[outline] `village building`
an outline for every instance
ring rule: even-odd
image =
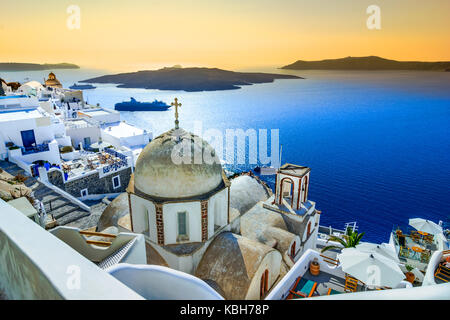
[[[60,189],[81,200],[96,199],[100,199],[106,196],[116,196],[124,191],[128,185],[132,172],[132,163],[131,158],[112,149],[105,148],[98,152],[90,152],[73,150],[71,160],[61,160],[61,166],[53,167],[48,170],[40,170],[40,178],[46,180]]]
[[[37,162],[46,162],[52,165],[57,165],[61,163],[59,148],[65,146],[70,145],[70,139],[66,134],[63,122],[59,119],[49,114],[37,106],[33,108],[22,108],[11,110],[6,110],[0,111],[0,122],[1,126],[0,133],[0,151],[1,159],[8,159],[18,165],[31,174],[37,174],[34,170]]]
[[[155,138],[144,148],[136,162],[136,167],[127,189],[127,202],[122,195],[109,205],[114,207],[99,219],[98,231],[112,225],[125,230],[130,226],[133,232],[143,234],[146,241],[147,263],[162,265],[197,276],[221,292],[226,299],[262,299],[286,273],[306,248],[314,246],[321,212],[315,209],[315,203],[307,199],[310,168],[287,164],[277,171],[276,192],[273,196],[271,190],[255,176],[247,174],[228,179],[213,148],[204,140],[178,127],[176,100],[176,117],[175,128]],[[184,146],[186,150],[200,150],[203,155],[210,155],[213,161],[189,162],[177,163],[172,157]]]

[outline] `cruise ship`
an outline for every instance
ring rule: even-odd
[[[68,88],[76,90],[82,90],[95,89],[96,87],[92,85],[88,84],[78,84],[74,83],[73,85]]]
[[[116,103],[115,106],[115,110],[120,111],[164,111],[171,107],[168,105],[165,102],[156,100],[156,99],[152,102],[140,102],[135,99],[131,96],[130,101],[125,101],[120,103]]]

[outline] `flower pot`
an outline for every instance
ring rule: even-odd
[[[413,283],[415,279],[415,275],[411,272],[407,272],[406,274],[405,272],[406,279],[408,282]]]
[[[309,269],[311,274],[315,276],[319,275],[320,271],[320,264],[316,261],[312,261],[310,264]]]

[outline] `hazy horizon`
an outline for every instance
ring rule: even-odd
[[[70,29],[67,22],[73,11],[68,10],[73,3],[54,0],[44,0],[40,2],[23,0],[4,2],[0,14],[0,62],[54,63],[67,62],[90,68],[122,70],[154,69],[179,64],[185,67],[196,66],[240,70],[247,68],[281,67],[299,60],[316,60],[342,58],[348,56],[367,56],[374,55],[389,59],[404,61],[450,61],[450,43],[448,39],[450,2],[446,0],[437,0],[430,3],[417,0],[398,0],[394,2],[386,0],[337,1],[327,0],[321,1],[291,0],[272,1],[266,0],[251,0],[244,2],[218,0],[214,1],[199,0],[194,3],[186,0],[170,1],[152,1],[136,0],[126,3],[113,0],[99,0],[95,1],[79,0],[76,4],[80,10],[79,29]],[[381,30],[370,30],[366,24],[369,15],[365,10],[372,4],[380,6]]]

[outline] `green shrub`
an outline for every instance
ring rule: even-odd
[[[60,148],[60,153],[68,153],[73,151],[73,147],[71,146],[63,146],[65,147]]]

